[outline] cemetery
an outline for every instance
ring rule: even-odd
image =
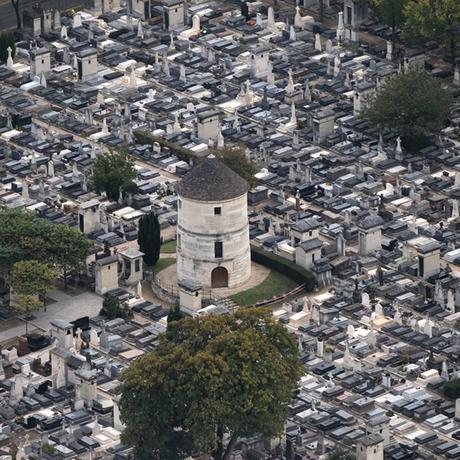
[[[393,28],[373,1],[351,0],[206,1],[202,0],[105,0],[24,2],[18,11],[22,26],[16,29],[14,7],[0,2],[1,49],[0,83],[0,460],[77,459],[131,460],[140,458],[120,392],[130,368],[158,353],[180,324],[206,324],[266,312],[273,327],[282,325],[293,345],[302,370],[278,436],[262,436],[260,431],[233,436],[220,430],[225,445],[232,448],[224,460],[355,458],[361,460],[460,458],[460,120],[460,68],[458,35],[448,47],[443,34],[430,39],[422,17],[404,9],[404,21]],[[223,460],[223,452],[194,450],[183,459]],[[258,375],[253,386],[240,384],[242,398],[266,381]],[[408,39],[413,18],[422,37]],[[460,17],[455,1],[447,21]],[[224,353],[237,347],[230,339]]]

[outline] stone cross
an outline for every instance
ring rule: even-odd
[[[12,69],[13,69],[14,62],[12,56],[12,50],[11,46],[8,46],[7,50],[8,54],[7,63],[7,68],[11,70]]]
[[[297,5],[295,9],[296,11],[294,18],[294,25],[297,27],[302,28],[303,24],[302,23],[302,17],[300,13],[300,7]]]

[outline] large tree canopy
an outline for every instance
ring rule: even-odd
[[[12,307],[15,312],[25,315],[26,323],[26,333],[27,331],[27,319],[33,311],[38,310],[42,304],[37,298],[38,294],[42,296],[44,303],[47,294],[52,290],[54,282],[58,273],[47,265],[36,260],[26,260],[15,263],[8,278],[8,285],[16,296],[16,302]]]
[[[134,165],[134,161],[127,151],[124,149],[118,152],[113,152],[102,154],[97,156],[94,164],[92,180],[95,188],[98,193],[105,191],[109,200],[118,200],[120,193],[130,192],[133,187],[133,181],[136,177],[136,173]]]
[[[380,20],[391,28],[392,32],[392,42],[394,47],[396,41],[396,36],[397,32],[403,25],[405,21],[405,14],[404,9],[409,0],[371,0],[370,4],[375,14]]]
[[[4,209],[0,211],[0,265],[4,270],[8,270],[17,261],[27,259],[33,259],[42,260],[46,259],[47,255],[48,242],[51,231],[53,225],[48,221],[44,219],[38,219],[31,214],[19,209]]]
[[[123,435],[125,441],[135,446],[137,459],[182,459],[194,451],[209,453],[217,460],[227,459],[240,436],[259,434],[270,437],[279,433],[288,414],[288,405],[301,374],[302,367],[298,357],[296,342],[283,326],[274,321],[269,310],[241,310],[234,315],[199,317],[176,321],[174,331],[161,337],[160,343],[154,352],[137,359],[123,374],[123,382],[119,390],[121,394],[120,405],[122,419],[126,425]]]
[[[460,42],[460,2],[457,0],[418,0],[416,1],[409,1],[405,6],[404,13],[407,19],[404,29],[404,33],[405,37],[408,41],[416,44],[425,40],[436,40],[445,46],[450,59],[453,65],[455,65],[456,50],[457,46]]]
[[[51,245],[49,249],[49,254],[54,265],[63,273],[65,286],[67,288],[67,276],[69,272],[77,272],[84,267],[91,243],[86,236],[77,229],[63,225],[53,225],[50,240]]]
[[[53,224],[47,220],[38,218],[22,210],[16,209],[2,209],[0,213],[0,267],[4,273],[8,272],[17,261],[33,259],[38,260],[54,266],[65,273],[78,270],[84,265],[91,243],[78,229],[61,224]]]
[[[451,92],[443,87],[440,81],[430,76],[424,70],[413,68],[407,72],[389,77],[385,80],[375,94],[367,102],[366,106],[361,113],[362,117],[368,119],[371,124],[380,129],[390,129],[402,137],[404,144],[408,149],[415,138],[439,132],[448,116],[452,107],[453,99]]]

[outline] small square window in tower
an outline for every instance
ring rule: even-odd
[[[214,215],[221,215],[222,213],[221,207],[214,207]]]
[[[222,258],[223,256],[223,243],[221,242],[215,242],[215,258]]]

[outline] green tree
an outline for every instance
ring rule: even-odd
[[[246,157],[244,148],[240,146],[236,147],[227,147],[220,149],[214,149],[212,153],[231,169],[239,175],[249,183],[251,187],[255,186],[257,184],[257,180],[254,176],[257,172],[256,165],[251,160]]]
[[[181,459],[196,451],[211,454],[215,460],[227,460],[239,438],[256,434],[271,437],[281,432],[288,414],[288,408],[302,372],[296,342],[283,326],[274,320],[270,311],[263,309],[252,310],[243,309],[232,315],[186,318],[178,323],[174,334],[167,334],[160,337],[160,344],[153,352],[139,358],[123,373],[122,384],[119,389],[121,416],[126,426],[122,436],[124,441],[136,447],[136,459]],[[228,441],[224,442],[224,435],[228,434]]]
[[[405,38],[411,43],[419,43],[425,40],[435,40],[440,42],[446,47],[447,53],[453,66],[455,66],[456,50],[460,40],[460,2],[457,0],[419,0],[415,1],[409,1],[405,6],[404,12],[407,18],[404,33]]]
[[[4,274],[10,269],[14,263],[20,260],[31,259],[46,260],[47,256],[47,243],[53,224],[43,219],[38,219],[31,214],[19,209],[4,209],[0,211],[0,266]]]
[[[24,315],[26,322],[26,334],[27,332],[27,320],[30,316],[32,312],[38,310],[42,304],[36,297],[41,296],[44,304],[46,296],[53,288],[54,282],[57,276],[56,272],[46,264],[40,262],[36,260],[28,260],[15,263],[8,278],[8,284],[12,291],[17,297],[18,303],[12,306],[16,312]]]
[[[361,113],[362,117],[369,120],[370,124],[381,130],[388,129],[401,136],[404,146],[410,150],[414,150],[420,138],[423,138],[432,133],[438,133],[442,127],[450,112],[453,102],[453,98],[451,92],[443,87],[440,81],[418,68],[413,68],[404,73],[392,76],[387,78],[372,97],[370,97]]]
[[[11,47],[12,51],[12,57],[16,56],[15,55],[16,48],[15,47],[15,39],[14,35],[10,32],[4,32],[0,33],[0,61],[6,63],[8,56],[8,50],[7,52],[8,47]]]
[[[65,288],[67,288],[67,276],[71,273],[77,272],[84,267],[91,243],[78,229],[59,224],[53,226],[50,238],[50,245],[48,249],[51,258],[56,268],[63,272]]]
[[[96,157],[93,169],[93,174],[92,179],[94,187],[98,193],[106,192],[109,200],[118,200],[120,192],[125,193],[127,190],[132,191],[132,183],[136,176],[136,171],[134,165],[134,161],[125,148],[118,152],[113,152],[102,154]]]
[[[143,258],[145,263],[150,266],[154,266],[157,262],[160,256],[161,240],[161,233],[160,226],[157,215],[151,212],[141,217],[139,221],[138,240],[140,251],[144,253],[144,257]]]
[[[392,34],[393,51],[395,52],[396,39],[397,35],[397,30],[402,27],[405,21],[404,7],[408,2],[408,0],[371,0],[371,7],[378,18],[385,24],[391,28]]]

